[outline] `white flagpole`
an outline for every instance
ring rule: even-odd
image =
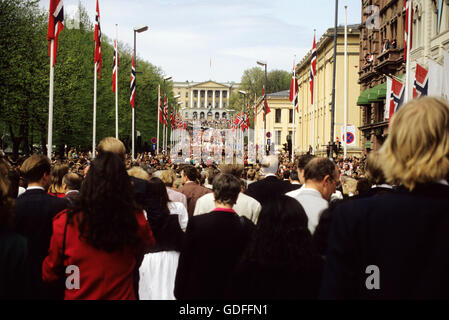
[[[296,88],[296,55],[294,55],[294,79],[295,79],[293,95],[293,120],[293,131],[291,139],[292,139],[292,147],[291,158],[292,164],[294,161],[295,140],[296,130],[296,107],[297,101],[295,104]],[[299,96],[298,99],[299,101]]]
[[[315,98],[315,94],[317,79],[317,73],[316,73],[313,78],[313,91],[312,89],[313,102],[312,106],[313,110],[313,114],[312,137],[312,154],[315,155],[315,102],[316,104]],[[315,28],[314,30],[314,39],[315,37]],[[317,56],[316,54],[316,61],[318,61]]]
[[[347,113],[348,97],[347,92],[348,88],[347,87],[347,6],[345,6],[345,25],[344,46],[344,140],[344,157],[346,160],[347,154]]]
[[[409,82],[410,66],[410,54],[411,42],[410,44],[411,36],[411,19],[413,7],[412,6],[412,1],[410,0],[408,2],[407,0],[408,8],[408,19],[407,24],[408,28],[407,37],[407,45],[406,56],[407,54],[406,61],[406,79],[404,103],[408,102],[409,98],[409,94],[408,96],[409,91],[410,81]]]
[[[158,85],[158,103],[157,110],[158,108],[157,123],[157,139],[156,154],[159,154],[159,133],[160,129],[159,125],[160,121],[159,122],[160,116],[160,85]]]
[[[47,155],[50,160],[51,160],[52,148],[52,138],[53,116],[53,106],[54,84],[54,68],[53,64],[54,56],[54,39],[52,39],[50,45],[50,76],[49,97],[49,113],[48,128]]]
[[[93,131],[92,150],[92,158],[95,158],[96,137],[96,102],[97,82],[97,62],[95,62],[94,67],[94,91],[93,110]]]
[[[134,135],[135,129],[135,125],[134,127],[135,121],[134,122],[135,116],[135,109],[133,106],[132,111],[132,143],[132,160],[135,160],[135,156],[134,158],[135,152],[134,154],[135,148],[135,133]]]
[[[119,137],[118,120],[118,26],[116,23],[116,48],[115,67],[116,71],[115,88],[115,108],[116,124],[115,122],[116,130],[116,139],[120,138]]]

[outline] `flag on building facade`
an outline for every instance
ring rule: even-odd
[[[311,97],[311,101],[312,105],[314,103],[313,98],[314,100],[313,95],[314,80],[316,73],[316,57],[317,59],[316,47],[315,34],[314,36],[313,45],[311,57],[310,76],[310,87]]]
[[[391,92],[390,96],[389,117],[389,121],[390,123],[393,115],[393,114],[397,112],[400,108],[404,102],[404,97],[405,85],[400,81],[392,77],[390,93]]]
[[[136,82],[135,80],[136,76],[135,69],[134,54],[132,57],[132,69],[131,74],[130,93],[130,102],[133,108],[135,107],[135,86]]]
[[[96,8],[95,29],[95,51],[94,62],[99,64],[97,65],[98,71],[99,79],[101,79],[101,62],[102,58],[101,45],[101,35],[100,20],[99,5],[98,0],[96,2]]]
[[[289,98],[292,103],[293,107],[296,107],[296,111],[299,112],[298,105],[298,82],[296,78],[295,69],[295,61],[293,67],[293,72],[291,82]]]
[[[115,94],[116,90],[116,82],[117,70],[119,65],[119,61],[117,45],[117,39],[115,40],[114,49],[113,63],[112,82],[112,90]]]
[[[59,32],[63,30],[64,26],[64,19],[63,0],[50,0],[49,13],[49,17],[47,37],[48,41],[54,40],[53,43],[53,51],[54,53],[52,63],[54,67],[57,53],[57,45]],[[51,56],[51,41],[49,47],[49,56]]]
[[[413,13],[412,0],[404,0],[405,19],[404,38],[404,61],[408,60],[407,59],[407,43],[408,33],[410,32],[410,50],[412,46],[412,38],[413,18]],[[410,18],[412,22],[410,25],[410,31],[408,29],[408,24],[409,14],[412,16]]]
[[[418,63],[416,67],[415,76],[413,90],[413,99],[417,98],[421,96],[427,96],[428,94],[428,70],[423,67],[419,64]]]

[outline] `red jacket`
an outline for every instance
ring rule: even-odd
[[[136,266],[136,261],[138,256],[148,252],[156,244],[150,227],[142,211],[136,213],[139,228],[138,233],[142,241],[139,248],[130,248],[110,253],[95,248],[88,244],[84,240],[80,240],[77,219],[73,219],[73,225],[68,224],[66,233],[65,260],[62,262],[62,251],[64,228],[67,217],[65,209],[53,218],[53,231],[48,254],[42,265],[42,277],[44,282],[53,282],[60,278],[60,265],[68,266],[73,264],[79,268],[80,289],[65,289],[65,300],[79,299],[96,300],[100,299],[123,300],[136,300],[133,282],[133,271]]]

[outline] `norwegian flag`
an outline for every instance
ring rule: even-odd
[[[412,22],[413,20],[413,13],[412,0],[404,0],[404,10],[406,11],[405,18],[404,39],[404,61],[408,60],[407,59],[407,45],[408,32],[409,32],[408,28],[408,24],[409,14],[412,16],[410,18]],[[412,46],[412,33],[413,23],[411,23],[410,26],[410,50]]]
[[[119,60],[117,46],[117,39],[115,40],[114,49],[113,63],[112,82],[112,90],[115,94],[116,90],[116,82],[117,72],[119,64]]]
[[[64,26],[64,19],[63,0],[50,0],[49,13],[49,17],[47,37],[48,41],[54,40],[53,43],[53,52],[54,52],[52,64],[54,66],[56,60],[57,50],[58,34],[63,30]],[[51,56],[51,41],[49,47],[49,56]]]
[[[316,47],[315,34],[314,36],[312,52],[311,60],[310,73],[310,81],[309,79],[310,85],[311,97],[311,101],[312,105],[314,103],[313,98],[313,94],[314,80],[316,73],[316,57],[317,59]]]
[[[163,111],[162,106],[161,95],[160,84],[158,87],[158,99],[159,121],[163,124],[165,124]]]
[[[265,121],[266,114],[270,113],[271,111],[266,100],[265,91],[265,86],[263,86],[263,94],[264,100],[263,105],[264,103],[263,112],[263,120]]]
[[[296,79],[295,70],[295,60],[293,66],[293,71],[290,89],[290,94],[289,98],[292,103],[295,108],[296,106],[296,111],[299,112],[298,105],[298,80]]]
[[[135,67],[134,54],[132,57],[132,69],[131,74],[130,93],[130,102],[133,108],[135,107],[135,87],[136,83],[135,79],[136,75],[135,71]]]
[[[428,93],[428,81],[429,77],[428,74],[428,70],[422,67],[421,65],[417,64],[413,89],[413,99],[417,98],[421,96],[426,96]]]
[[[168,104],[165,92],[164,95],[164,110],[163,108],[164,125],[167,126],[168,124]]]
[[[402,105],[404,101],[404,97],[405,85],[401,82],[394,78],[392,79],[391,90],[390,102],[389,115],[389,122],[390,124],[393,114],[395,113],[399,110]]]
[[[101,62],[102,58],[101,47],[101,35],[100,20],[99,5],[98,0],[96,2],[96,7],[95,28],[95,50],[94,63],[98,63],[98,67],[99,79],[101,79]]]

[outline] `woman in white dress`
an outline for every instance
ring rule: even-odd
[[[170,202],[168,196],[164,183],[158,178],[154,177],[149,181],[150,185],[149,191],[155,199],[159,199],[161,208],[166,215],[164,226],[161,230],[154,230],[156,241],[156,247],[153,252],[145,255],[139,270],[140,277],[139,284],[139,298],[142,300],[174,300],[174,284],[178,263],[180,246],[188,221],[188,212],[181,202]]]

